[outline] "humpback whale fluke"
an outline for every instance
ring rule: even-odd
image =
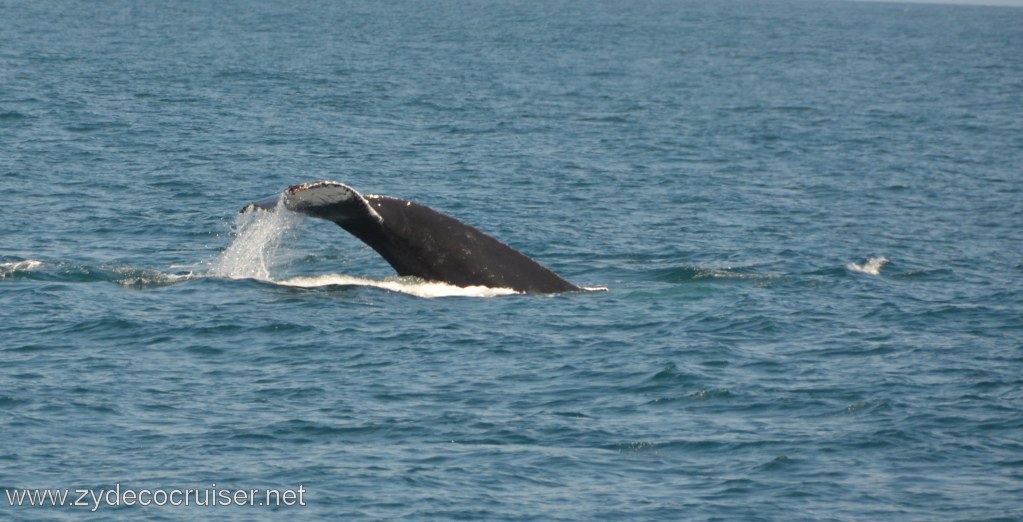
[[[447,215],[411,201],[380,195],[363,195],[347,185],[331,181],[318,181],[291,186],[276,196],[247,205],[242,212],[258,208],[272,211],[283,198],[284,207],[296,212],[332,221],[374,249],[402,276],[416,276],[426,280],[438,281],[462,287],[483,286],[494,288],[508,288],[525,293],[546,294],[583,290],[516,250],[471,226]]]

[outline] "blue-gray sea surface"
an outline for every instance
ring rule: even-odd
[[[305,488],[304,507],[101,506],[92,517],[103,520],[262,519],[674,520],[1023,520],[1023,9],[791,0],[763,1],[76,2],[3,0],[0,17],[0,489]],[[479,227],[577,283],[609,290],[553,296],[424,297],[367,247],[328,221],[296,220],[258,247],[243,244],[242,205],[302,181],[336,179],[363,191],[413,199]],[[0,497],[0,518],[78,520],[89,507],[12,507]],[[244,278],[222,267],[228,248],[270,257],[251,261],[268,272]],[[285,285],[298,275],[324,284]]]

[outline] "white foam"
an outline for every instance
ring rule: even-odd
[[[850,270],[876,276],[880,275],[881,269],[884,264],[888,263],[889,259],[884,256],[880,256],[876,257],[870,257],[863,264],[851,263],[847,264],[846,268]]]
[[[235,279],[252,279],[272,281],[272,273],[279,249],[285,236],[301,219],[300,215],[285,208],[282,197],[274,211],[251,211],[238,214],[232,234],[235,238],[214,263],[210,271],[213,276]]]
[[[16,272],[33,270],[43,264],[43,261],[33,260],[24,260],[18,261],[0,263],[0,280]]]
[[[369,286],[425,298],[460,296],[469,297],[491,297],[519,293],[509,288],[493,288],[481,286],[460,287],[445,283],[427,281],[412,277],[398,277],[383,279],[375,279],[359,277],[342,274],[328,274],[324,275],[295,277],[275,282],[280,285],[307,288],[315,288],[327,286]]]
[[[0,270],[10,271],[27,270],[32,270],[42,265],[43,261],[33,260],[25,260],[21,261],[9,262],[0,263]]]
[[[193,272],[181,273],[168,273],[151,269],[141,270],[129,268],[118,268],[113,270],[113,272],[124,276],[113,281],[125,287],[145,287],[169,285],[202,277],[202,276]]]

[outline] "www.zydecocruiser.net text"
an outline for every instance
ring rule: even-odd
[[[6,499],[10,507],[60,507],[87,508],[94,512],[106,507],[135,506],[171,506],[226,507],[230,506],[277,507],[306,506],[306,490],[302,484],[295,488],[220,488],[214,483],[209,488],[141,488],[123,487],[118,483],[113,488],[105,489],[88,488],[24,489],[5,489]]]

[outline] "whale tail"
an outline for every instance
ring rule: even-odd
[[[378,252],[400,274],[462,286],[485,286],[493,288],[507,288],[526,293],[554,293],[582,290],[520,252],[471,226],[452,217],[411,201],[379,195],[364,196],[349,186],[334,181],[316,181],[292,186],[276,196],[247,205],[241,212],[257,209],[272,210],[282,204],[289,210],[334,222]]]
[[[382,218],[372,208],[366,198],[349,186],[340,183],[327,181],[319,181],[300,184],[289,187],[283,192],[262,200],[250,203],[240,211],[245,212],[255,209],[274,210],[282,202],[288,210],[338,223],[368,219],[382,223]]]

